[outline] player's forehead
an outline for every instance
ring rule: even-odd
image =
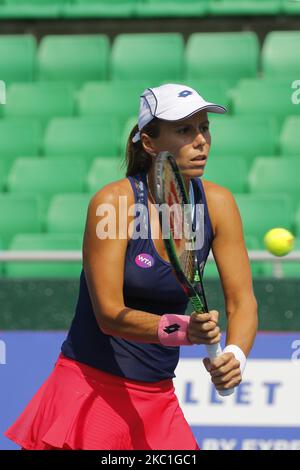
[[[177,121],[166,121],[167,127],[175,128],[178,127],[186,125],[198,126],[201,124],[207,123],[208,121],[208,113],[205,111],[199,111],[191,116]]]

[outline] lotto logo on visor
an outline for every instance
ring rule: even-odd
[[[182,97],[184,98],[193,94],[192,91],[188,90],[185,90],[181,91],[178,95],[178,97]]]

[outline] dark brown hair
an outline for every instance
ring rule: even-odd
[[[138,131],[138,124],[131,131],[127,142],[126,151],[126,166],[127,164],[126,176],[131,176],[136,174],[142,172],[148,171],[152,163],[152,159],[151,155],[144,150],[141,140],[135,143],[132,142],[132,138]],[[156,138],[159,136],[160,130],[160,120],[157,118],[153,118],[153,120],[145,126],[142,130],[142,132],[145,132],[149,137]]]

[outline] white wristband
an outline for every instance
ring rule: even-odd
[[[241,373],[242,375],[246,365],[246,357],[243,351],[238,346],[231,344],[232,345],[228,345],[223,349],[223,353],[230,352],[232,352],[237,360],[240,362],[240,367]]]

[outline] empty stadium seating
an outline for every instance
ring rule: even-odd
[[[281,131],[279,144],[280,148],[280,152],[282,155],[295,156],[300,157],[300,142],[299,138],[300,120],[300,116],[291,116],[286,119],[283,126]]]
[[[227,188],[233,192],[238,193],[242,193],[247,190],[248,168],[247,162],[243,157],[225,156],[216,156],[218,155],[209,157],[205,167],[203,178],[211,181]]]
[[[211,0],[210,5],[210,12],[215,15],[266,15],[274,15],[279,13],[281,9],[281,0]]]
[[[99,158],[94,160],[90,168],[89,172],[87,176],[87,188],[90,193],[93,193],[97,191],[107,184],[122,178],[124,178],[125,173],[125,169],[122,165],[123,161],[119,158]]]
[[[296,0],[282,0],[282,10],[284,13],[291,14],[300,14],[300,3]]]
[[[252,236],[256,237],[261,248],[263,248],[263,237],[267,231],[274,227],[282,227],[287,229],[293,231],[294,215],[292,200],[287,194],[276,192],[275,193],[263,194],[237,194],[236,199],[241,215],[245,233]]]
[[[35,69],[36,52],[37,46],[35,37],[31,35],[1,35],[0,40],[1,73],[0,79],[6,82],[7,85],[12,82],[29,82],[34,79]]]
[[[82,266],[82,262],[67,262],[55,261],[46,262],[37,261],[35,262],[32,261],[28,262],[7,262],[4,266],[4,273],[7,278],[25,278],[29,277],[34,278],[62,278],[73,277],[78,278]],[[69,251],[69,250],[80,251],[82,243],[80,235],[66,234],[43,233],[39,234],[20,234],[14,236],[9,246],[9,250],[18,251],[45,251],[50,250],[58,251],[62,250]]]
[[[103,156],[117,156],[119,148],[117,139],[118,133],[118,124],[113,118],[109,119],[98,117],[79,117],[75,118],[56,118],[51,121],[46,129],[43,147],[43,151],[45,155],[59,156],[84,157],[88,161],[96,157]]]
[[[0,9],[0,18],[15,19],[22,19],[45,18],[55,18],[60,17],[63,11],[63,7],[67,2],[69,0],[3,0]]]
[[[58,193],[71,193],[84,191],[85,183],[86,166],[82,159],[70,158],[62,158],[57,159],[41,158],[30,157],[32,158],[17,158],[10,171],[7,181],[7,188],[9,192],[18,194],[31,193],[38,194],[47,206],[52,196]]]
[[[195,78],[209,79],[207,78],[227,80],[233,85],[237,83],[241,78],[253,77],[257,76],[259,52],[259,44],[256,34],[252,32],[248,32],[234,33],[195,33],[190,35],[187,42],[185,52],[185,75],[186,79]]]
[[[212,139],[211,146],[211,155],[220,157],[224,156],[239,157],[243,156],[249,167],[255,157],[258,155],[270,156],[276,154],[276,147],[278,138],[278,134],[276,122],[271,118],[260,116],[216,116],[210,115],[211,126],[210,126]]]
[[[85,222],[88,205],[90,198],[89,194],[80,194],[57,194],[52,199],[47,213],[46,224],[46,231],[49,233],[69,233],[83,236]]]
[[[296,206],[300,201],[299,181],[300,169],[300,159],[296,158],[256,158],[249,175],[249,185],[250,191],[257,194],[270,193],[284,193],[290,195],[291,198]]]
[[[265,77],[279,78],[287,77],[288,79],[295,78],[293,79],[299,78],[299,64],[295,57],[299,57],[300,43],[300,31],[275,31],[267,34],[263,46],[261,56],[262,54],[262,70]]]
[[[63,36],[55,35],[46,36],[41,40],[38,51],[37,66],[37,72],[39,80],[50,81],[63,81],[75,83],[78,86],[87,81],[100,80],[104,80],[108,79],[109,45],[108,37],[104,35],[65,35]]]
[[[182,73],[184,46],[183,37],[178,33],[155,33],[153,34],[122,34],[117,36],[112,46],[111,59],[111,75],[112,79],[121,80],[148,80],[148,83],[169,80],[174,81],[182,79]]]
[[[182,0],[144,0],[137,3],[136,12],[137,16],[142,18],[155,17],[153,18],[162,17],[160,18],[169,17],[192,17],[197,16],[201,17],[208,13],[209,5],[209,0],[203,0],[202,1],[196,0],[187,0],[183,2]]]
[[[298,0],[179,0],[1,0],[0,7],[0,19],[28,19],[61,18],[68,19],[99,18],[123,19],[180,18],[198,17],[255,16],[271,15],[275,16],[280,14],[297,15],[300,11],[300,6]]]
[[[135,15],[135,8],[138,0],[75,0],[70,4],[66,5],[64,12],[65,16],[72,18],[91,18],[95,17],[108,18],[128,18]]]
[[[139,107],[139,97],[147,86],[149,86],[149,83],[127,81],[129,82],[120,84],[119,82],[87,83],[81,90],[78,96],[78,113],[82,116],[91,116],[112,117],[119,120],[120,125],[124,125],[127,119],[133,115],[137,115]]]
[[[3,109],[4,117],[13,118],[19,117],[28,118],[37,118],[45,126],[51,117],[66,116],[72,116],[74,113],[75,102],[74,101],[74,91],[72,86],[66,83],[51,83],[42,82],[38,83],[13,84],[8,88],[7,95],[7,102]]]
[[[6,249],[12,238],[15,235],[22,232],[33,233],[38,233],[42,231],[43,225],[43,208],[41,200],[39,199],[37,195],[23,195],[16,194],[0,193],[0,211],[1,215],[0,222],[0,230],[3,247]]]
[[[293,89],[292,86],[292,81],[284,78],[275,79],[271,78],[269,79],[241,80],[233,92],[233,112],[238,115],[247,114],[247,115],[266,116],[270,116],[277,119],[280,125],[288,115],[300,115],[300,106],[295,105],[292,100]]]
[[[23,119],[0,119],[0,158],[4,168],[5,174],[7,174],[14,160],[20,156],[37,156],[40,152],[42,137],[42,133],[40,124],[37,120],[21,118]]]

